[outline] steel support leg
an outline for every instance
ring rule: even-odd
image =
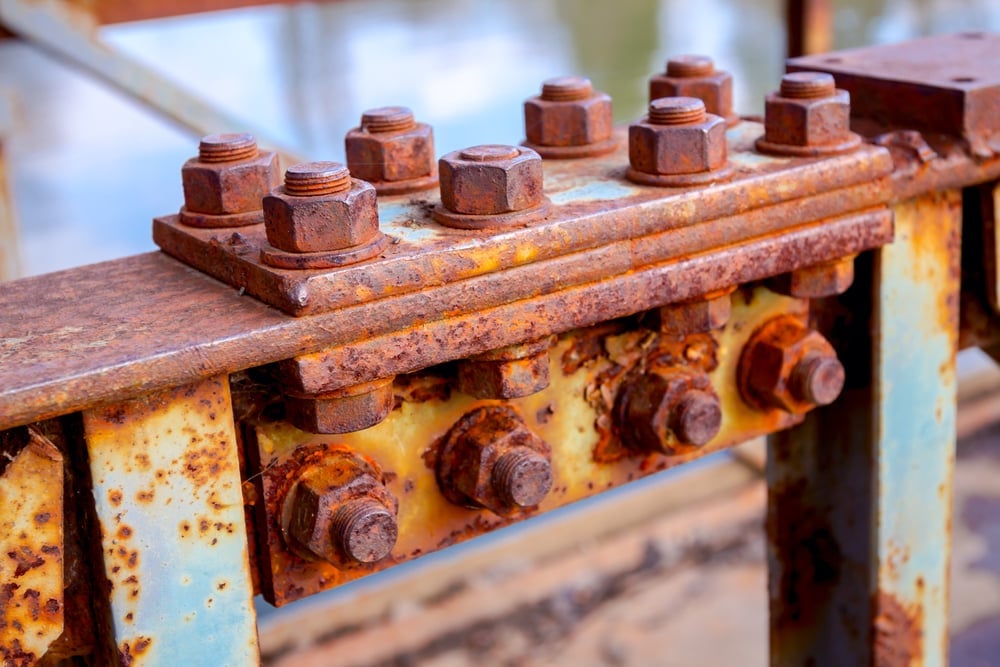
[[[810,416],[801,427],[773,438],[768,469],[772,665],[908,665],[935,666],[947,663],[947,603],[955,429],[957,323],[960,257],[961,195],[953,191],[933,194],[895,205],[896,241],[877,252],[839,308],[828,304],[815,313],[849,332],[841,354],[848,366],[848,389],[837,403]],[[861,343],[871,336],[871,354]]]
[[[122,665],[244,665],[257,663],[258,651],[240,473],[228,379],[223,376],[116,405],[82,413],[101,536],[105,574],[110,584],[110,612],[115,645]]]

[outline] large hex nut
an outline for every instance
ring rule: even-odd
[[[797,298],[819,298],[843,294],[852,285],[854,277],[854,255],[848,257],[794,270],[768,280],[767,285],[772,291]]]
[[[418,179],[432,175],[434,168],[434,148],[433,131],[430,125],[414,122],[408,109],[391,107],[366,112],[362,125],[349,131],[345,138],[347,165],[353,177],[374,182],[392,182]],[[393,109],[401,119],[398,124],[365,122],[365,117],[379,114],[379,121],[392,115]],[[404,122],[404,116],[409,116],[409,122]]]
[[[549,383],[549,350],[551,343],[549,338],[538,341],[513,345],[491,351],[461,362],[458,369],[459,387],[463,393],[479,398],[508,399],[530,395],[546,388]]]
[[[793,414],[801,414],[817,406],[831,403],[839,396],[845,381],[845,371],[829,342],[819,333],[806,327],[796,318],[785,315],[771,319],[753,334],[741,355],[738,374],[741,394],[747,403],[759,409],[777,408]]]
[[[510,516],[532,508],[542,501],[552,487],[551,450],[548,444],[530,430],[521,418],[511,407],[504,405],[492,405],[476,408],[459,419],[445,437],[438,454],[437,473],[440,488],[447,499],[455,504],[486,508],[501,516]]]
[[[291,550],[309,560],[322,559],[342,569],[348,569],[359,564],[375,562],[388,555],[396,541],[398,501],[383,484],[381,471],[375,462],[345,450],[332,450],[316,463],[312,463],[299,470],[283,501],[280,520],[283,537]]]
[[[300,394],[290,391],[285,395],[286,418],[299,429],[316,434],[339,434],[364,430],[385,420],[394,408],[393,379],[391,377],[347,387],[323,394]]]
[[[544,82],[542,94],[528,99],[524,105],[525,130],[528,143],[543,146],[563,147],[593,144],[606,141],[611,138],[613,130],[612,101],[608,94],[593,91],[589,80],[579,77],[561,77]]]
[[[849,136],[850,102],[849,92],[837,89],[833,94],[827,97],[811,99],[800,99],[783,97],[780,93],[769,93],[765,99],[765,140],[771,143],[798,146],[821,146],[841,143]]]
[[[706,56],[686,55],[670,59],[665,73],[654,75],[649,82],[649,101],[661,98],[683,96],[703,99],[707,112],[722,117],[731,125],[739,119],[733,112],[733,80],[730,73],[720,70],[716,70],[713,61]]]
[[[539,154],[529,148],[498,145],[482,145],[450,153],[439,159],[439,170],[442,205],[453,213],[477,215],[496,215],[524,210],[540,205],[543,201],[542,174],[542,162]]]
[[[722,117],[707,114],[702,122],[672,125],[652,123],[648,118],[629,127],[629,155],[632,168],[642,173],[671,175],[690,174],[721,169],[727,163],[726,124]]]
[[[721,427],[722,417],[721,403],[705,373],[685,368],[650,370],[634,378],[623,386],[617,398],[618,428],[624,444],[631,449],[641,452],[653,452],[673,454],[704,445],[717,435]]]
[[[183,165],[181,172],[186,211],[210,215],[227,215],[260,211],[261,199],[281,181],[276,153],[268,151],[257,151],[253,157],[237,161],[215,162],[206,162],[198,158],[192,158]]]
[[[284,185],[276,188],[263,200],[267,239],[271,245],[283,251],[303,253],[340,250],[372,241],[378,233],[378,213],[375,188],[368,183],[352,178],[349,190],[330,194],[311,196],[295,196],[287,193]]]

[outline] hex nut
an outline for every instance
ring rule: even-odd
[[[665,97],[676,97],[680,96],[698,98],[704,102],[707,112],[725,118],[728,124],[732,124],[739,119],[733,112],[733,79],[730,73],[716,69],[711,59],[705,56],[687,55],[669,59],[665,72],[651,77],[649,83],[649,101]]]
[[[658,309],[656,323],[660,332],[667,335],[680,337],[712,331],[721,328],[728,322],[731,312],[731,290],[726,290],[721,294],[707,295],[703,298],[667,305]]]
[[[351,179],[350,189],[341,192],[311,196],[297,196],[288,194],[285,186],[276,187],[263,201],[267,239],[271,245],[283,251],[303,253],[340,250],[372,241],[378,234],[378,211],[375,187],[364,181]]]
[[[257,151],[253,157],[236,161],[206,162],[196,157],[186,161],[181,170],[182,183],[186,210],[195,213],[211,215],[227,215],[253,212],[261,210],[261,199],[280,183],[277,155],[269,151]]]
[[[852,285],[854,277],[854,256],[795,270],[771,279],[767,284],[771,290],[781,294],[798,298],[820,298],[842,294]]]
[[[607,141],[611,138],[613,130],[612,101],[608,94],[593,91],[589,80],[581,77],[560,77],[544,82],[542,94],[528,99],[524,104],[524,117],[527,142],[534,145],[559,147],[580,146]]]
[[[307,432],[317,434],[338,434],[360,431],[382,422],[391,412],[394,406],[393,378],[386,378],[353,386],[322,394],[304,394],[286,393],[284,400],[286,412],[285,417],[296,427]]]
[[[362,125],[352,129],[346,134],[345,143],[347,165],[353,177],[372,182],[393,182],[417,179],[430,176],[434,170],[434,147],[433,128],[429,125],[412,121],[412,112],[402,107],[387,107],[366,112],[362,119]],[[389,117],[394,110],[401,121],[395,124],[366,122],[367,117],[378,115],[380,120]]]
[[[439,172],[442,205],[449,211],[460,214],[483,215],[496,215],[525,210],[540,205],[543,201],[541,156],[530,148],[496,145],[482,145],[450,153],[439,159]]]
[[[341,450],[328,452],[320,461],[304,466],[297,474],[282,503],[280,522],[284,539],[289,548],[308,560],[322,559],[341,569],[350,569],[360,564],[375,562],[388,555],[395,543],[397,535],[396,516],[399,503],[383,484],[381,471],[375,462],[348,451]]]
[[[803,147],[821,147],[841,144],[851,137],[850,128],[850,95],[846,90],[836,89],[834,79],[830,74],[817,72],[794,72],[783,76],[780,90],[767,95],[765,99],[765,130],[764,141],[768,144]]]
[[[629,157],[632,168],[640,172],[651,174],[678,175],[719,170],[727,163],[726,122],[718,116],[706,114],[700,122],[677,124],[666,124],[650,122],[649,116],[629,127]]]
[[[545,498],[552,486],[551,450],[548,444],[530,430],[514,409],[506,405],[487,405],[468,412],[454,424],[444,439],[438,455],[437,474],[439,485],[446,498],[455,504],[486,508],[501,516],[511,516],[533,508]]]
[[[549,351],[551,340],[547,338],[539,341],[509,346],[488,352],[463,361],[459,364],[458,371],[459,388],[464,393],[477,398],[508,399],[530,395],[546,388],[549,383]]]
[[[770,320],[754,333],[741,355],[738,372],[740,390],[745,402],[758,409],[777,408],[793,414],[801,414],[817,406],[830,403],[841,393],[845,380],[845,371],[830,343],[819,333],[806,327],[798,319],[784,314]]]
[[[624,384],[617,398],[618,427],[624,446],[636,451],[674,454],[704,445],[717,435],[722,423],[721,403],[706,373],[684,368],[650,370]]]

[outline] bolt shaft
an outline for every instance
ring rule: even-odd
[[[649,122],[658,125],[679,125],[700,123],[706,121],[706,109],[703,101],[697,98],[687,97],[669,97],[653,100],[649,106]]]
[[[834,77],[830,74],[817,72],[797,72],[784,75],[781,82],[780,91],[781,96],[788,98],[801,99],[809,99],[827,97],[836,93]]]
[[[491,475],[493,485],[497,493],[507,504],[523,507],[531,507],[541,502],[550,490],[552,483],[552,471],[549,461],[539,453],[527,447],[517,447],[502,455],[496,463]]]
[[[715,72],[714,63],[712,59],[706,56],[698,55],[682,55],[668,60],[666,72],[668,76],[678,78],[689,78],[709,76]]]
[[[412,111],[408,108],[400,106],[390,106],[367,110],[363,113],[361,121],[361,128],[371,133],[381,133],[401,131],[410,129],[415,126],[415,120]]]
[[[331,527],[331,537],[344,554],[355,561],[362,563],[371,563],[380,560],[389,554],[395,544],[398,533],[398,529],[395,517],[381,504],[371,498],[360,498],[348,502],[341,506],[334,515]]]
[[[343,164],[335,162],[312,162],[293,165],[286,170],[285,177],[285,190],[289,195],[300,196],[319,196],[348,190],[351,186],[350,172]]]
[[[546,101],[574,101],[587,99],[593,95],[593,89],[591,81],[585,77],[573,76],[551,78],[543,82],[541,98]]]
[[[202,138],[199,145],[199,161],[207,163],[215,163],[237,161],[255,157],[258,152],[257,144],[253,136],[247,133],[210,134]]]

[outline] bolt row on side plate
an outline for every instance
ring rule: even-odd
[[[385,484],[379,462],[342,444],[301,444],[294,469],[274,474],[276,478],[288,480],[277,519],[286,548],[306,560],[321,560],[347,571],[387,558],[396,543],[399,502]],[[512,405],[491,402],[474,406],[454,421],[435,449],[433,468],[441,495],[452,505],[487,510],[501,517],[518,517],[534,511],[553,487],[552,446],[531,428]],[[694,365],[671,365],[634,374],[617,389],[611,415],[617,435],[629,455],[677,454],[702,448],[720,433],[723,406],[707,372]],[[739,354],[736,377],[741,398],[753,410],[764,412],[776,410],[796,416],[835,400],[844,386],[845,372],[828,340],[793,315],[777,315],[755,330]],[[477,398],[518,398],[544,390],[548,384],[549,340],[517,347],[510,358],[478,359],[462,362],[457,373],[458,390]],[[699,304],[705,328],[721,328],[727,321],[720,305]],[[384,384],[387,408],[371,418],[383,419],[393,408],[392,383]],[[683,343],[689,335],[674,335],[671,326],[660,326],[660,337]],[[659,312],[660,322],[674,322],[670,305]],[[477,375],[485,364],[486,381]],[[656,322],[656,318],[647,318],[644,327]],[[331,415],[346,412],[333,408]],[[718,304],[729,295],[712,300]]]

